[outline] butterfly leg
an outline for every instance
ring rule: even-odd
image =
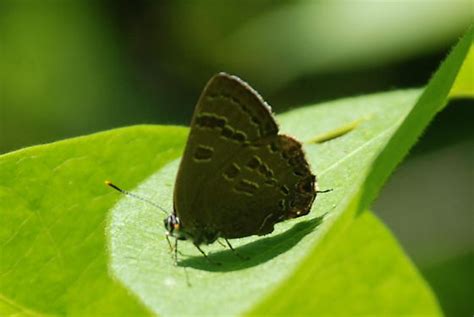
[[[225,248],[226,248],[226,246],[222,241],[218,239],[217,242],[222,246]]]
[[[223,238],[226,242],[228,246],[231,250],[233,253],[234,254],[238,257],[243,260],[247,260],[250,258],[248,257],[243,255],[236,251],[232,246],[228,240],[228,239]]]
[[[174,263],[177,267],[178,261],[178,239],[175,239],[174,250]]]
[[[169,236],[169,234],[166,234],[165,236],[167,241],[170,248],[170,252],[174,253],[173,254],[172,257],[174,261],[174,264],[177,265],[177,261],[178,253],[181,254],[183,254],[182,253],[178,251],[178,239],[175,239],[174,247],[171,243]]]
[[[206,253],[200,248],[198,244],[194,243],[194,245],[206,259],[209,263],[216,265],[221,265],[221,263],[217,262],[214,261],[210,259]]]
[[[173,246],[171,244],[169,237],[169,233],[167,232],[165,236],[169,246],[171,252],[173,252]]]
[[[169,243],[170,247],[174,253],[174,265],[177,266],[178,264],[177,258],[178,254],[182,254],[182,253],[178,251],[178,239],[175,239],[174,249],[171,245],[168,235],[166,235],[168,243]],[[191,287],[191,285],[186,267],[183,267],[185,275],[186,281],[186,285],[187,283],[188,287]]]

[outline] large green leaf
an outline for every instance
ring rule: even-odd
[[[181,245],[180,267],[173,266],[163,234],[162,222],[163,214],[147,205],[125,197],[111,210],[118,195],[101,185],[109,177],[127,189],[142,183],[136,190],[171,210],[171,192],[178,159],[184,145],[187,130],[181,128],[141,126],[115,130],[90,136],[31,148],[0,156],[0,314],[5,315],[147,315],[153,313],[182,316],[188,314],[234,315],[252,309],[254,314],[274,314],[335,313],[336,309],[325,301],[344,293],[343,313],[438,313],[438,307],[431,293],[385,230],[368,215],[357,216],[370,202],[386,178],[446,100],[447,94],[470,45],[471,30],[452,53],[419,99],[420,90],[402,91],[346,99],[293,111],[279,117],[282,130],[306,142],[305,149],[322,188],[334,188],[332,193],[319,196],[311,214],[304,219],[282,223],[269,237],[241,239],[234,244],[252,259],[242,262],[217,244],[209,247],[212,258],[222,262],[221,266],[210,265],[187,243]],[[319,144],[308,142],[328,132],[350,125],[354,130],[333,140]],[[353,268],[359,268],[361,275],[347,281],[335,279],[331,270],[336,266],[350,278]],[[340,257],[352,250],[356,251],[344,260]],[[378,240],[371,246],[364,242],[371,239]],[[319,306],[313,294],[321,297]],[[415,293],[416,303],[409,304]],[[397,298],[399,306],[390,298]]]
[[[384,146],[417,99],[420,91],[399,91],[390,93],[346,99],[317,106],[304,108],[279,116],[281,128],[302,140],[313,140],[315,136],[352,122],[360,122],[356,128],[340,138],[322,144],[306,143],[305,149],[314,171],[318,175],[321,188],[334,188],[332,193],[319,196],[310,215],[299,221],[291,221],[278,225],[272,235],[264,238],[252,237],[233,242],[240,252],[251,257],[249,261],[241,261],[216,243],[206,249],[216,261],[222,262],[222,266],[210,265],[190,243],[180,243],[180,249],[185,255],[180,264],[188,269],[173,267],[162,225],[164,215],[154,207],[128,198],[122,199],[112,212],[109,231],[112,268],[114,274],[140,298],[150,310],[163,315],[219,314],[223,312],[232,315],[244,312],[252,307],[277,286],[287,289],[288,285],[280,283],[296,270],[299,264],[307,257],[314,246],[319,244],[337,220],[344,216],[351,219],[344,202],[351,196],[376,155]],[[137,193],[161,204],[165,209],[172,210],[172,189],[178,165],[178,159],[157,172],[136,189]],[[333,240],[343,233],[341,228],[334,228],[327,239]],[[400,297],[409,292],[400,288],[392,291]],[[179,304],[186,298],[186,305]],[[222,303],[226,303],[223,311]]]
[[[112,174],[126,186],[132,186],[168,161],[179,156],[186,134],[185,129],[153,127],[136,127],[117,130],[18,151],[0,157],[0,315],[14,314],[27,315],[101,315],[108,314],[139,315],[147,312],[130,293],[106,273],[108,259],[104,231],[108,212],[117,197],[103,186],[103,180]]]

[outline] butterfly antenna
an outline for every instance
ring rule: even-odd
[[[169,212],[159,205],[145,198],[139,196],[135,194],[128,191],[122,189],[117,186],[110,181],[106,179],[105,184],[123,194],[127,196],[129,196],[147,203],[157,208],[167,214],[168,216]]]

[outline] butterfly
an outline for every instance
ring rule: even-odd
[[[211,244],[219,238],[223,238],[231,250],[235,251],[228,240],[255,235],[265,235],[273,232],[275,224],[286,220],[303,216],[309,213],[317,194],[331,190],[319,191],[317,186],[316,177],[311,171],[300,142],[289,136],[280,134],[270,107],[256,91],[238,77],[224,73],[219,73],[212,77],[205,87],[196,105],[186,146],[180,164],[174,188],[173,212],[164,219],[167,239],[177,264],[178,240],[190,240],[203,255],[209,259],[204,251],[199,246],[203,244]],[[117,187],[107,180],[106,184],[123,193],[148,202],[163,210],[159,205]],[[169,237],[175,238],[174,248],[171,244]]]
[[[199,245],[212,243],[222,237],[233,251],[228,239],[240,238],[255,235],[264,235],[272,232],[276,223],[308,214],[318,192],[316,178],[312,173],[303,151],[301,143],[289,136],[280,134],[270,107],[255,90],[238,77],[223,73],[219,73],[211,78],[205,87],[196,105],[186,146],[179,168],[174,189],[174,211],[163,221],[168,234],[176,239],[176,249],[178,240],[190,240],[205,255]]]

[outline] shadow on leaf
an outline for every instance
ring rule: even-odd
[[[235,271],[244,269],[255,266],[268,261],[292,248],[304,237],[311,232],[321,224],[324,216],[323,216],[295,224],[292,228],[284,232],[274,236],[259,239],[255,241],[236,248],[236,252],[249,258],[245,260],[241,259],[230,250],[216,252],[209,255],[211,261],[220,263],[220,265],[210,263],[202,256],[193,256],[179,261],[178,265],[182,267],[189,267],[203,271],[222,272]]]

